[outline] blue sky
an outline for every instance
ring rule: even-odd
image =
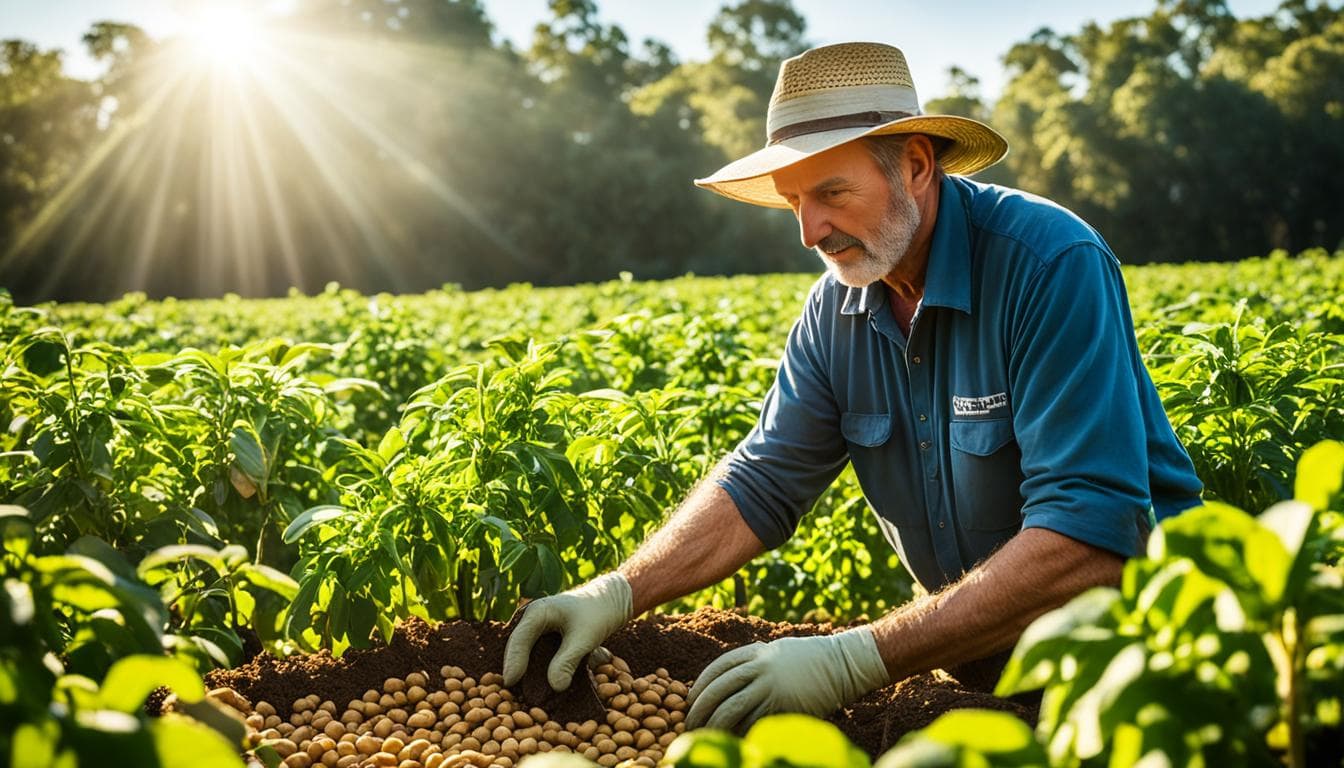
[[[852,40],[873,40],[892,44],[904,49],[923,101],[944,94],[947,68],[955,63],[980,78],[985,96],[995,96],[1004,83],[999,59],[1011,45],[1044,26],[1071,33],[1090,20],[1104,21],[1150,13],[1156,0],[1105,0],[1097,3],[1074,0],[1022,0],[1013,4],[986,0],[850,0],[794,0],[795,7],[807,18],[809,41],[821,44]],[[97,70],[85,54],[78,39],[94,21],[111,19],[136,23],[157,37],[173,35],[181,25],[185,9],[204,0],[0,0],[0,38],[20,38],[67,50],[67,67],[75,75],[89,77]],[[634,42],[653,36],[669,44],[684,61],[705,57],[704,33],[709,21],[726,0],[678,0],[672,3],[643,0],[597,0],[604,22],[619,24]],[[498,34],[525,48],[535,24],[546,16],[546,0],[484,0]],[[1275,0],[1229,0],[1229,6],[1238,17],[1266,15],[1278,5]],[[280,4],[302,0],[274,0]]]

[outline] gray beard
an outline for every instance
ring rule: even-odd
[[[819,242],[815,249],[820,258],[837,281],[848,287],[864,287],[880,280],[888,275],[906,258],[915,234],[921,223],[921,214],[913,198],[904,189],[898,193],[893,189],[892,199],[870,244],[837,230]],[[848,259],[842,265],[827,254],[847,247],[854,246],[861,252],[857,257]]]

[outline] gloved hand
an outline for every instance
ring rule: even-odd
[[[756,643],[727,652],[706,667],[689,693],[690,708],[685,720],[687,729],[705,726],[730,730],[744,730],[763,715],[787,711],[822,716],[870,691],[887,684],[890,680],[870,626],[862,626],[835,635],[780,639],[767,643]]]
[[[538,638],[551,631],[559,631],[562,635],[561,645],[548,667],[547,681],[555,691],[567,690],[579,664],[612,633],[632,617],[632,593],[628,581],[619,572],[611,572],[582,586],[560,594],[535,600],[526,606],[506,645],[503,668],[504,685],[509,686],[518,682],[526,671],[532,649]]]

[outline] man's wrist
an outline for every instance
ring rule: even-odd
[[[888,671],[877,644],[872,625],[862,625],[831,636],[837,649],[843,658],[843,666],[847,679],[843,695],[846,702],[891,683]]]
[[[630,617],[641,615],[647,611],[657,607],[657,603],[648,606],[649,590],[648,580],[642,577],[650,571],[647,567],[642,569],[633,566],[628,562],[612,573],[622,577],[625,581],[629,590],[630,598]]]
[[[598,596],[619,614],[618,626],[630,620],[633,616],[633,595],[631,586],[627,578],[619,571],[611,571],[592,580],[579,589],[584,592]]]

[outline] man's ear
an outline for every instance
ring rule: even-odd
[[[906,141],[903,158],[911,195],[921,199],[926,191],[937,179],[936,151],[933,142],[928,136],[921,134],[912,134]]]

